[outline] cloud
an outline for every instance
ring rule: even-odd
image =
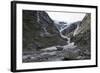
[[[47,12],[50,17],[54,20],[60,21],[64,21],[68,23],[72,23],[77,21],[81,21],[84,17],[86,13],[80,13],[68,12]]]

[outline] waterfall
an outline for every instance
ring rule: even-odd
[[[70,42],[70,38],[68,38],[68,37],[63,35],[61,31],[60,33],[60,36],[63,38],[69,40],[67,41],[68,45]]]
[[[78,35],[79,26],[78,24],[77,27],[74,32],[73,35],[74,37],[77,33]]]
[[[74,48],[78,46],[74,45],[74,42],[70,42],[70,38],[66,35],[66,36],[62,34],[63,29],[59,32],[60,34],[60,35],[62,38],[67,40],[67,45],[65,45],[64,44],[63,49],[72,48]],[[77,29],[78,31],[79,26],[77,26],[76,31],[74,33],[76,34]],[[66,28],[69,27],[68,25]]]

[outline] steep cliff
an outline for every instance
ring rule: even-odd
[[[74,35],[75,36],[71,37],[71,41],[75,42],[75,43],[82,51],[84,56],[85,54],[86,58],[90,58],[91,48],[91,30],[90,26],[91,22],[91,14],[87,13],[89,14],[86,14],[86,15],[82,21],[79,27],[75,32],[74,30]]]
[[[91,14],[87,13],[83,19],[82,21],[78,21],[71,24],[70,25],[70,26],[62,31],[63,35],[68,36],[66,37],[70,38],[70,42],[74,42],[74,43],[77,47],[77,48],[81,50],[81,52],[80,56],[83,56],[79,58],[82,59],[80,58],[85,59],[90,59],[91,55],[91,27],[90,29],[91,25]]]
[[[56,27],[55,26],[53,21],[52,20],[45,11],[35,11],[27,10],[23,10],[23,50],[37,50],[51,46],[60,45],[65,45],[66,43],[66,41],[62,39],[59,35],[59,33]]]

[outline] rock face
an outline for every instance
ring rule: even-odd
[[[82,21],[79,27],[75,32],[74,36],[72,38],[71,36],[71,41],[73,41],[81,50],[83,54],[84,57],[85,55],[85,59],[87,59],[91,58],[91,53],[90,55],[91,51],[91,43],[90,45],[91,41],[91,30],[90,25],[91,27],[90,23],[91,25],[91,14],[86,14],[86,15]]]
[[[48,46],[65,45],[66,43],[66,41],[61,38],[57,29],[54,24],[54,23],[51,18],[50,18],[46,12],[42,11],[23,10],[23,50],[39,50],[43,48],[50,47]]]
[[[74,32],[78,25],[80,25],[81,21],[76,21],[78,22],[75,22],[71,24],[65,29],[61,32],[65,35],[68,35],[73,32]]]
[[[90,47],[90,42],[91,36],[90,31],[91,31],[90,27],[91,19],[91,15],[90,14],[86,14],[86,15],[82,21],[79,27],[76,31],[76,32],[72,38],[72,42],[73,41],[79,46],[86,47],[84,46],[88,47],[89,50]]]
[[[91,53],[90,55],[91,51],[91,46],[90,48],[91,44],[90,45],[91,39],[90,41],[91,37],[91,32],[90,34],[91,30],[90,26],[91,22],[91,14],[87,13],[85,17],[84,17],[82,21],[80,21],[76,22],[72,24],[67,28],[63,30],[65,31],[62,31],[63,34],[69,37],[71,42],[74,42],[78,49],[79,48],[81,51],[82,59],[90,59],[91,57]]]
[[[67,27],[67,22],[54,20],[55,25],[59,32],[60,32],[65,28]]]

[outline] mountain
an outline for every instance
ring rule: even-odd
[[[71,41],[73,41],[82,51],[84,56],[85,54],[86,58],[90,58],[91,54],[90,56],[91,50],[91,27],[90,29],[91,25],[90,26],[91,22],[91,14],[87,13],[83,20],[82,21],[78,29],[74,31],[74,34],[72,38],[71,36]]]
[[[58,45],[65,45],[66,43],[66,41],[61,38],[59,34],[59,32],[56,27],[53,21],[45,11],[41,11],[23,10],[23,50],[37,50],[51,46]]]
[[[59,32],[63,31],[62,30],[68,26],[66,22],[62,21],[60,21],[54,20],[54,23]]]
[[[91,32],[90,34],[91,30],[91,27],[90,29],[91,25],[90,26],[91,22],[91,14],[87,13],[83,19],[82,21],[78,21],[71,24],[65,29],[62,31],[62,34],[68,37],[69,39],[70,37],[70,42],[74,42],[74,44],[78,47],[76,48],[81,50],[80,57],[81,55],[80,59],[90,59],[91,57],[91,53],[90,55],[91,51]]]
[[[63,34],[67,36],[70,34],[74,34],[73,33],[79,24],[79,27],[81,22],[82,21],[76,21],[78,22],[71,23],[67,28],[62,31]],[[70,36],[69,35],[69,37],[70,37]]]

